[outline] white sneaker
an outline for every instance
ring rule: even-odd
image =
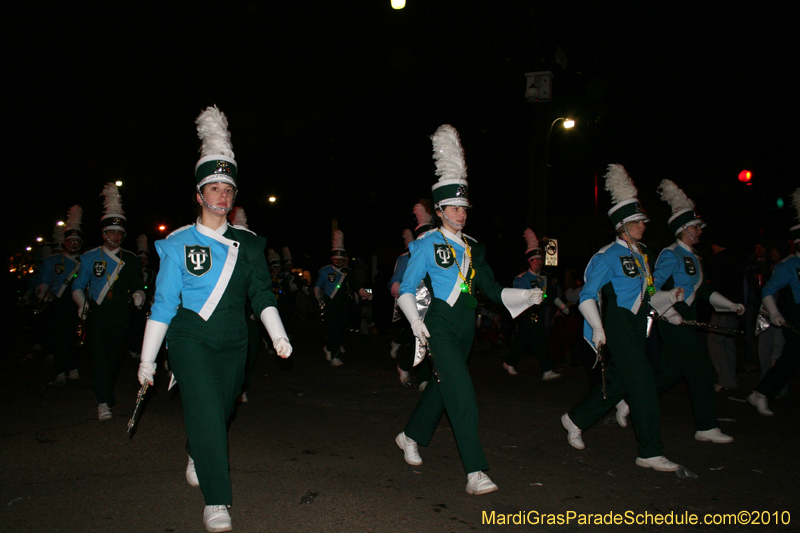
[[[466,488],[466,493],[474,495],[481,495],[497,491],[498,488],[485,473],[480,471],[467,474],[468,481]]]
[[[766,396],[754,390],[747,398],[748,402],[757,408],[758,413],[765,416],[773,416],[774,414],[768,407],[768,402]]]
[[[410,376],[409,372],[405,371],[398,366],[397,367],[397,368],[400,378],[401,383],[406,384],[410,383]]]
[[[429,381],[424,381],[419,384],[418,388],[420,392],[423,392],[427,386],[428,382]]]
[[[245,391],[237,398],[237,402],[240,403],[248,403],[249,401]]]
[[[65,373],[61,373],[56,376],[54,383],[54,387],[62,388],[66,386],[66,378]]]
[[[70,380],[78,380],[79,378],[79,373],[77,369],[71,369],[67,374],[67,378]]]
[[[344,347],[342,346],[340,346],[340,353],[346,353],[346,351]]]
[[[551,370],[550,371],[544,372],[542,377],[542,381],[548,381],[557,379],[563,376]]]
[[[98,420],[103,421],[110,420],[113,416],[108,405],[105,403],[100,403],[97,408],[98,412]]]
[[[730,443],[734,441],[734,438],[721,432],[720,428],[714,428],[710,430],[700,431],[695,432],[695,439],[699,441],[707,442],[720,443]]]
[[[416,466],[422,464],[422,460],[418,452],[418,446],[416,442],[406,436],[404,432],[402,432],[396,436],[395,442],[404,453],[404,459],[408,464]]]
[[[624,400],[620,400],[616,405],[616,419],[618,423],[621,427],[627,427],[628,424],[627,419],[630,413],[630,409],[628,404]]]
[[[665,456],[658,456],[654,457],[644,459],[637,457],[636,462],[635,460],[636,465],[646,468],[651,468],[657,471],[664,472],[673,472],[679,469],[679,465],[670,461]]]
[[[185,475],[186,479],[190,486],[199,487],[199,481],[197,476],[194,462],[192,457],[189,456]]]
[[[391,358],[395,358],[397,357],[397,353],[401,345],[396,343],[393,341],[391,341],[391,345],[390,356]]]
[[[326,356],[326,360],[330,362],[332,358],[331,354],[327,349],[326,347],[323,347],[323,350]]]
[[[514,367],[505,363],[503,363],[503,367],[508,373],[508,374],[513,376],[518,375],[518,373]]]
[[[207,532],[216,533],[232,531],[232,522],[226,505],[207,505],[204,509],[204,515],[203,520]]]
[[[336,358],[331,359],[331,366],[336,367],[340,366],[344,364],[338,357],[334,357]]]
[[[582,432],[571,420],[566,412],[561,418],[561,422],[564,429],[568,431],[568,441],[570,445],[577,449],[584,449],[585,445],[581,436]]]

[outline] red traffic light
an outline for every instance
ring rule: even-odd
[[[744,183],[748,183],[751,181],[752,177],[752,172],[748,170],[744,170],[739,173],[738,178],[740,182]]]

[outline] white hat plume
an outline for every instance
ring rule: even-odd
[[[124,215],[125,213],[122,207],[121,196],[117,187],[114,183],[110,182],[105,185],[102,193],[101,194],[104,198],[104,206],[105,216],[112,215]]]
[[[695,206],[694,202],[686,195],[684,191],[677,186],[674,182],[668,179],[663,179],[659,186],[658,190],[663,200],[669,204],[673,213],[688,209],[694,210]]]
[[[235,158],[231,142],[231,135],[228,129],[228,122],[226,116],[215,106],[209,107],[200,114],[196,120],[198,136],[202,142],[201,151],[201,157],[217,155],[223,155],[231,158]]]
[[[528,228],[524,231],[523,236],[526,242],[527,246],[526,252],[539,248],[539,241],[532,229]]]
[[[612,203],[617,204],[622,201],[631,199],[637,196],[637,189],[623,166],[618,164],[610,164],[605,175],[605,189],[611,193]]]
[[[464,157],[464,153],[457,130],[452,126],[448,124],[444,124],[438,128],[431,138],[433,142],[433,147],[436,170],[435,174],[439,177],[439,181],[466,180],[467,174],[467,168]]]

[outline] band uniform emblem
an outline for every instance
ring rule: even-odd
[[[689,257],[683,257],[685,271],[687,275],[691,276],[695,276],[697,273],[697,269],[693,259]]]
[[[105,261],[95,260],[93,263],[93,273],[96,278],[100,278],[104,276],[106,272],[106,265]]]
[[[452,254],[451,248],[445,244],[434,244],[434,254],[435,264],[441,268],[446,269],[450,268],[455,264],[455,260]]]
[[[619,258],[621,263],[623,273],[626,277],[633,278],[637,278],[638,274],[637,268],[633,256],[620,256]]]
[[[185,253],[185,265],[189,273],[199,278],[212,269],[212,259],[209,246],[191,245],[184,245]]]
[[[55,273],[56,275],[60,275],[64,273],[65,272],[65,268],[63,263],[57,263],[55,266]]]

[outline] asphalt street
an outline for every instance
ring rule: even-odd
[[[416,387],[401,387],[389,350],[389,335],[349,334],[343,367],[333,368],[324,360],[320,323],[297,323],[291,369],[283,368],[263,348],[256,366],[248,403],[240,405],[230,429],[230,464],[234,498],[231,514],[236,532],[354,532],[583,531],[625,530],[800,531],[797,448],[800,399],[797,379],[790,383],[790,396],[770,403],[775,417],[762,417],[744,399],[758,379],[758,373],[740,374],[741,389],[716,395],[721,429],[737,439],[730,445],[696,442],[688,394],[681,383],[661,398],[662,431],[666,456],[698,475],[693,479],[637,467],[634,429],[619,427],[611,416],[584,433],[585,451],[569,447],[559,417],[585,394],[588,382],[583,367],[562,365],[563,379],[544,383],[533,357],[523,358],[517,377],[508,376],[501,366],[506,347],[476,343],[470,364],[479,404],[481,437],[499,492],[474,497],[465,493],[466,479],[448,420],[444,416],[430,445],[419,449],[425,464],[409,467],[394,442],[420,395]],[[0,532],[203,532],[201,492],[185,483],[184,431],[179,390],[167,392],[165,372],[160,370],[132,439],[125,433],[138,388],[135,359],[125,359],[116,390],[118,401],[112,421],[99,423],[91,385],[90,357],[82,356],[79,379],[61,390],[52,386],[53,371],[41,355],[18,342],[5,357],[0,432]],[[723,520],[722,513],[766,525],[657,525],[655,520]],[[579,520],[622,520],[622,525],[579,525]]]

